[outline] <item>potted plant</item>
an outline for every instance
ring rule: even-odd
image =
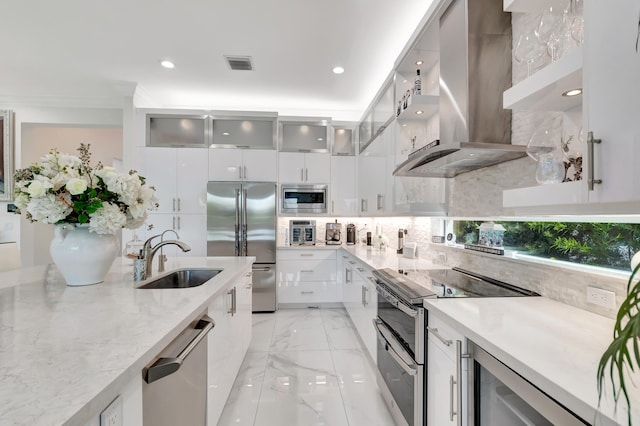
[[[597,376],[599,403],[602,399],[604,389],[606,374],[613,385],[613,396],[616,406],[622,396],[628,408],[628,426],[632,425],[631,410],[631,402],[627,389],[628,381],[627,372],[632,373],[640,369],[640,276],[637,276],[640,269],[640,256],[636,255],[632,261],[633,270],[627,284],[627,294],[618,311],[614,328],[613,340],[603,354],[598,365]]]

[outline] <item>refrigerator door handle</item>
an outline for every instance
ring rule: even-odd
[[[235,247],[235,256],[240,256],[240,189],[235,189]]]
[[[242,255],[246,257],[248,253],[247,244],[248,235],[247,228],[247,189],[243,189],[242,210],[242,237],[243,251]]]

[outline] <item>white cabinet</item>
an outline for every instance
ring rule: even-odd
[[[458,386],[467,387],[463,380],[466,376],[462,368],[457,369],[457,356],[456,351],[457,341],[464,342],[464,337],[435,314],[430,311],[428,312],[427,357],[428,370],[427,379],[427,424],[440,425],[456,425],[458,413],[460,409],[465,412],[463,407],[458,402]],[[462,423],[465,424],[465,418]]]
[[[350,255],[345,255],[342,272],[343,276],[342,298],[343,304],[349,315],[355,327],[358,334],[363,342],[368,353],[374,361],[377,359],[377,337],[373,322],[377,315],[377,294],[371,268]]]
[[[207,399],[207,424],[213,426],[217,424],[245,355],[251,339],[251,270],[247,269],[241,278],[229,284],[222,293],[211,302],[208,309],[208,314],[215,322],[215,328],[208,334]]]
[[[357,212],[356,177],[356,157],[352,156],[331,156],[331,180],[329,195],[331,200],[329,213],[334,215],[355,216]]]
[[[278,175],[280,183],[327,184],[330,180],[330,154],[318,153],[306,153],[280,152],[278,155]]]
[[[159,206],[157,213],[195,214],[206,213],[206,187],[208,164],[206,155],[207,151],[201,148],[139,148],[138,153],[144,157],[144,169],[143,176],[147,179],[148,183],[156,188],[156,192],[159,199]]]
[[[614,9],[596,0],[585,0],[584,5],[584,45],[582,49],[566,55],[505,92],[505,103],[514,109],[560,111],[582,105],[583,170],[581,181],[514,189],[504,192],[503,206],[517,208],[519,212],[566,213],[622,213],[636,211],[640,198],[640,188],[635,183],[640,175],[635,166],[640,159],[640,152],[636,148],[640,142],[640,122],[636,119],[640,113],[640,86],[637,81],[640,70],[640,55],[635,51],[640,7],[635,0],[619,1]],[[584,92],[569,102],[560,95],[567,89],[582,87]],[[516,7],[520,10],[528,10],[526,6],[536,2],[511,1],[509,7]],[[588,143],[590,131],[600,143]]]
[[[153,229],[148,230],[144,226],[139,232],[140,238],[147,238],[169,229],[175,230],[182,241],[186,242],[191,247],[191,251],[184,253],[171,244],[162,249],[165,254],[172,255],[206,256],[206,189],[208,162],[205,149],[197,148],[147,148],[137,149],[138,163],[142,170],[141,174],[146,178],[148,183],[156,188],[159,204],[159,209],[149,214],[146,225],[153,225]],[[175,238],[174,234],[168,233],[165,237],[169,239]]]
[[[209,160],[208,177],[209,181],[248,181],[275,182],[277,179],[277,152],[273,150],[226,149],[210,149],[208,156]]]
[[[279,130],[278,134],[280,151],[309,152],[329,152],[329,137],[331,126],[330,127],[331,118],[326,118],[281,117],[279,121]]]
[[[384,132],[371,142],[358,158],[358,212],[364,216],[370,216],[383,215],[391,212],[392,192],[393,179],[391,175],[393,162],[390,153],[390,147],[394,147],[394,139],[395,131],[393,125],[384,130]]]
[[[340,293],[338,289],[336,265],[336,250],[300,249],[284,249],[277,251],[277,299],[279,305],[319,306],[336,304],[340,302]]]

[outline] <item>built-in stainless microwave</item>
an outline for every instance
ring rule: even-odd
[[[302,214],[320,214],[327,213],[328,193],[328,185],[282,185],[281,198],[282,202],[281,207],[281,213]]]

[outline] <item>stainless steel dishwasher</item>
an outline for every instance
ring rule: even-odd
[[[143,369],[143,422],[145,426],[205,425],[206,419],[207,367],[207,335],[215,326],[213,319],[203,314],[199,319],[194,322],[165,348],[153,362]]]

